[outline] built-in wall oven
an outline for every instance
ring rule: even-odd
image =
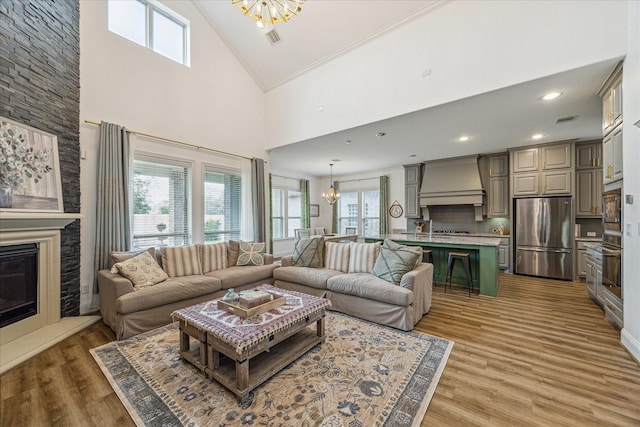
[[[602,284],[621,299],[622,243],[622,193],[620,187],[603,193],[603,204],[602,208],[603,216],[602,220],[603,224],[602,263]]]

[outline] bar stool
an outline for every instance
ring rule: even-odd
[[[433,265],[433,261],[432,250],[426,249],[422,249],[422,261],[428,263],[432,263]]]
[[[470,264],[470,257],[469,253],[457,252],[450,252],[448,256],[448,268],[445,283],[445,293],[447,288],[447,282],[451,288],[451,278],[454,265],[456,260],[460,260],[462,263],[465,271],[465,275],[467,279],[469,291],[469,297],[473,289],[473,285]]]

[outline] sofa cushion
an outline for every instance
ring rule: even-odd
[[[387,303],[400,306],[408,306],[413,303],[414,298],[414,294],[411,290],[392,284],[369,273],[350,273],[337,275],[328,279],[327,284],[327,289],[337,293],[346,294]]]
[[[119,297],[116,302],[117,312],[122,314],[136,312],[142,310],[160,306],[209,294],[221,289],[221,283],[219,279],[203,275],[193,275],[176,278],[172,278],[151,287],[147,287],[135,292],[128,293]]]
[[[360,243],[350,242],[349,266],[348,271],[350,273],[370,273],[372,270],[376,259],[380,250],[380,242],[372,243]]]
[[[315,237],[313,238],[301,238],[296,241],[293,253],[293,265],[302,267],[323,268],[324,242],[323,237]]]
[[[229,240],[228,245],[228,251],[227,256],[228,254],[227,266],[234,266],[237,264],[237,260],[239,255],[239,241],[231,240]]]
[[[136,290],[151,286],[166,280],[168,276],[158,264],[153,256],[148,251],[144,251],[138,255],[121,262],[116,262],[112,268],[112,273],[118,273],[132,282]]]
[[[221,243],[209,244],[198,244],[198,246],[202,272],[205,273],[215,270],[227,268],[228,254],[228,247],[227,242],[219,242]]]
[[[162,257],[162,267],[170,277],[179,277],[193,275],[201,275],[202,273],[199,257],[198,249],[196,245],[190,245],[192,246],[170,247],[161,247]]]
[[[329,269],[336,270],[346,273],[348,272],[349,264],[350,246],[349,244],[334,242],[325,242],[325,267]]]
[[[343,273],[342,272],[323,268],[322,269],[306,267],[298,267],[293,266],[289,267],[280,267],[274,270],[273,275],[275,279],[288,282],[304,285],[319,289],[327,289],[327,280],[332,277]]]
[[[247,266],[251,265],[255,266],[264,265],[264,254],[266,246],[265,242],[255,243],[245,242],[241,241],[239,244],[239,253],[238,258],[236,264],[238,266]]]
[[[270,283],[273,276],[273,272],[277,265],[272,263],[259,266],[237,266],[227,267],[226,269],[216,270],[206,273],[206,276],[210,277],[214,277],[220,280],[223,289],[236,288],[246,284],[257,282],[263,280],[266,282]]]
[[[110,251],[111,267],[116,263],[120,262],[125,261],[138,255],[144,252],[147,252],[155,258],[155,250],[153,246],[149,248],[144,250],[124,252],[114,251]]]
[[[415,268],[417,260],[421,257],[421,253],[417,252],[414,248],[410,248],[387,239],[382,246],[373,268],[372,274],[382,279],[394,284],[399,285],[403,275]]]

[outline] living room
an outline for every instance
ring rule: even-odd
[[[534,2],[437,4],[431,11],[410,21],[410,32],[394,31],[267,91],[262,89],[202,14],[197,2],[162,2],[190,21],[191,67],[185,67],[108,31],[108,1],[79,1],[79,102],[78,121],[68,130],[54,125],[61,133],[79,131],[75,155],[81,157],[78,175],[69,179],[77,187],[64,189],[65,211],[79,213],[84,216],[64,245],[76,247],[65,255],[81,263],[63,281],[77,287],[70,292],[78,299],[75,309],[81,314],[97,312],[99,295],[94,294],[95,201],[97,185],[96,169],[98,128],[84,120],[112,122],[137,131],[269,162],[270,151],[301,141],[473,96],[590,64],[625,56],[625,75],[637,75],[639,56],[637,39],[638,6],[636,2],[587,2],[576,6],[572,1],[553,6],[553,21],[537,26],[552,6],[539,7]],[[625,260],[625,327],[620,338],[633,357],[640,358],[640,316],[635,309],[640,302],[635,260],[640,252],[638,235],[624,236]],[[320,206],[319,216],[311,220],[311,227],[331,225],[331,208],[322,201],[321,194],[330,184],[328,159],[316,159],[324,171],[321,175],[308,174],[302,169],[273,169],[268,172],[294,179],[308,179],[312,203]],[[415,89],[415,80],[389,76],[404,76],[404,69],[423,69],[422,58],[406,58],[402,61],[388,61],[399,44],[433,57],[433,70],[445,69],[427,93]],[[390,176],[390,200],[404,201],[404,177],[401,163],[390,169],[358,172],[346,175],[334,165],[334,178],[343,181],[373,178],[387,172]],[[9,89],[3,90],[1,115],[17,121],[34,119],[25,114],[37,100],[19,100],[10,77]],[[625,113],[630,119],[625,140],[637,142],[637,129],[632,126],[638,119],[638,81],[624,79]],[[139,135],[135,142],[146,152],[162,153],[166,157],[198,160],[199,152],[171,146]],[[640,181],[634,159],[639,159],[638,144],[624,144],[625,194],[637,194]],[[235,156],[220,155],[209,162],[233,169],[241,168]],[[636,204],[625,204],[625,220],[636,228],[640,218]],[[2,23],[13,21],[11,7],[2,6]],[[391,219],[390,228],[407,229],[406,219]],[[601,35],[612,28],[614,44]],[[9,59],[15,54],[4,46],[2,56]],[[52,108],[44,102],[37,107],[44,112]],[[367,70],[385,68],[384,72],[367,74]],[[194,220],[194,237],[199,227]],[[36,118],[32,123],[47,123]]]

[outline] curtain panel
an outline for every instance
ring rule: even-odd
[[[332,205],[332,233],[338,234],[338,207],[339,203],[337,202]],[[334,181],[333,185],[335,192],[339,194],[339,183],[338,181]]]
[[[96,217],[96,238],[94,262],[95,272],[110,267],[110,251],[131,251],[131,221],[129,185],[132,162],[132,152],[128,133],[124,126],[103,122],[100,125],[100,134],[98,152]],[[98,293],[97,283],[94,279],[94,293]]]
[[[387,208],[389,204],[388,183],[389,179],[388,176],[380,176],[380,186],[379,221],[379,231],[380,235],[388,233],[389,222],[388,217]]]
[[[253,212],[253,216],[254,238],[256,242],[266,242],[266,237],[267,220],[265,210],[266,206],[265,195],[265,182],[264,159],[254,158],[251,161],[252,198]]]
[[[301,228],[310,228],[310,201],[309,184],[309,180],[304,179],[300,179],[300,188],[301,210]]]

